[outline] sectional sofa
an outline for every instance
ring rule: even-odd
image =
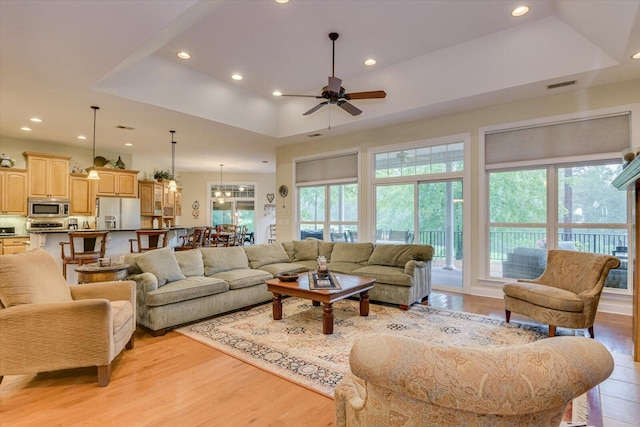
[[[371,243],[345,243],[306,239],[308,240],[235,247],[208,247],[176,252],[167,247],[144,253],[133,253],[125,255],[125,262],[129,264],[128,279],[136,281],[137,303],[137,322],[157,335],[164,334],[168,328],[269,301],[273,296],[267,289],[265,281],[275,277],[282,272],[303,272],[315,269],[317,256],[326,256],[330,271],[376,278],[376,284],[370,294],[370,300],[395,304],[406,310],[415,302],[427,299],[431,289],[431,263],[433,248],[427,245],[375,245]]]

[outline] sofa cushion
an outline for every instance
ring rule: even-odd
[[[273,243],[271,244],[264,244],[248,246],[243,246],[245,252],[249,260],[251,268],[256,269],[266,265],[278,263],[289,263],[289,258],[283,247],[280,243]]]
[[[369,265],[357,269],[351,272],[352,275],[375,278],[377,283],[382,283],[400,286],[407,286],[409,287],[413,285],[413,278],[409,275],[404,273],[404,267],[399,267],[375,265]]]
[[[142,254],[136,258],[137,263],[142,272],[152,273],[158,280],[158,286],[160,287],[169,282],[185,279],[173,251],[170,247],[165,247],[165,248],[153,250]]]
[[[184,276],[188,277],[195,276],[204,276],[204,265],[203,261],[202,254],[199,249],[194,249],[190,250],[173,252]]]
[[[138,274],[142,273],[142,271],[138,265],[137,262],[137,258],[141,255],[143,255],[143,253],[128,253],[124,255],[124,263],[130,266],[128,267],[127,271],[128,275]]]
[[[268,280],[274,278],[271,274],[265,271],[246,268],[247,269],[239,269],[221,272],[215,274],[209,277],[221,279],[228,283],[230,290],[245,288],[261,284]]]
[[[503,286],[504,295],[517,299],[529,302],[535,305],[551,309],[579,313],[583,311],[584,307],[584,303],[577,295],[572,292],[551,286],[532,283],[508,283]]]
[[[407,262],[411,260],[432,260],[433,248],[428,245],[400,244],[399,245],[387,244],[382,244],[380,245],[376,245],[368,261],[368,265],[378,265],[387,266],[404,267]]]
[[[0,257],[0,303],[7,308],[15,305],[72,301],[69,285],[65,281],[55,260],[49,253],[42,249],[36,249],[29,251]]]
[[[301,241],[293,241],[294,253],[294,262],[301,261],[313,260],[317,260],[319,253],[319,241],[315,239],[309,239]]]
[[[209,277],[199,277],[195,276],[168,283],[164,286],[152,291],[148,292],[146,296],[146,304],[149,306],[160,306],[216,294],[228,291],[229,287],[227,283],[220,279]]]
[[[295,253],[293,242],[281,242],[282,245],[285,250],[290,261],[293,262]]]
[[[259,270],[265,271],[271,274],[272,278],[277,276],[277,274],[285,272],[304,272],[309,270],[305,265],[296,263],[290,263],[275,263],[261,266]]]
[[[335,243],[331,255],[331,262],[347,262],[365,264],[367,263],[373,251],[373,243]]]
[[[363,267],[363,265],[359,263],[349,262],[335,262],[333,261],[328,264],[329,269],[334,272],[346,274],[352,274],[353,271]]]
[[[239,246],[235,246],[233,247],[224,247],[200,248],[204,263],[204,275],[209,276],[220,272],[238,269],[244,269],[249,268],[249,262],[245,251]]]
[[[323,256],[327,259],[327,263],[331,261],[331,257],[335,242],[331,242],[319,241],[318,256]]]

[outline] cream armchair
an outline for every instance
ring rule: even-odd
[[[517,283],[508,283],[503,286],[506,321],[510,321],[511,312],[522,314],[549,325],[549,336],[555,336],[557,326],[577,329],[588,328],[590,335],[594,337],[594,322],[601,293],[610,270],[619,267],[620,263],[619,259],[609,255],[563,250],[548,250],[546,269],[539,278],[532,280],[519,279]]]
[[[135,330],[135,281],[107,282],[69,286],[64,279],[54,259],[45,250],[38,249],[28,252],[0,257],[0,382],[4,375],[17,375],[80,367],[98,366],[98,386],[109,385],[111,362],[125,347],[133,349],[133,334]]]
[[[353,426],[371,427],[380,426],[489,426],[497,427],[559,425],[567,405],[572,400],[606,379],[613,372],[614,362],[608,350],[597,341],[583,337],[559,337],[511,347],[490,347],[476,348],[437,344],[400,336],[376,334],[357,339],[350,353],[350,372],[336,385],[335,393],[336,427]]]

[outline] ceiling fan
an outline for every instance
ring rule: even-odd
[[[322,88],[321,96],[307,95],[287,95],[283,94],[282,96],[302,97],[308,97],[326,100],[307,111],[302,115],[310,115],[324,106],[330,104],[335,104],[355,117],[363,112],[348,101],[350,100],[382,98],[386,98],[386,92],[382,90],[362,92],[346,93],[344,87],[341,86],[342,80],[335,77],[335,41],[339,38],[339,33],[331,32],[328,37],[332,40],[333,45],[332,76],[328,77],[328,85]]]

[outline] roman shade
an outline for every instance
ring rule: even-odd
[[[535,163],[539,161],[548,164],[550,159],[570,158],[580,156],[606,153],[619,152],[630,146],[630,113],[619,115],[581,120],[531,127],[492,132],[485,134],[485,164],[487,168],[505,163],[526,161]]]
[[[352,181],[356,182],[358,178],[358,153],[348,153],[327,157],[296,161],[296,184],[317,183],[324,183],[334,181]]]

